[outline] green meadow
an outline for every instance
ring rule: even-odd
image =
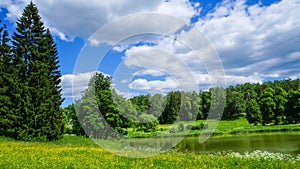
[[[90,139],[76,136],[64,136],[64,138],[58,141],[45,143],[39,142],[29,142],[17,141],[4,137],[0,137],[0,155],[1,159],[0,164],[0,168],[46,168],[44,169],[54,168],[103,168],[168,168],[238,168],[300,168],[300,163],[299,159],[286,159],[274,158],[271,156],[267,158],[263,156],[239,156],[232,154],[214,154],[216,155],[201,154],[170,152],[161,154],[147,158],[131,158],[121,157],[107,151],[95,145]]]

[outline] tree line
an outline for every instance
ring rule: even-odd
[[[82,98],[73,104],[66,107],[64,111],[67,132],[79,135],[86,135],[97,138],[109,137],[111,133],[103,133],[106,127],[110,126],[120,133],[127,134],[127,128],[132,128],[138,131],[151,132],[156,130],[158,124],[172,124],[178,120],[183,121],[189,121],[207,119],[212,102],[212,95],[214,88],[212,88],[207,91],[194,92],[172,91],[164,95],[159,94],[149,95],[141,95],[128,99],[121,96],[111,87],[111,78],[106,76],[101,73],[96,73],[91,79],[87,89],[82,93]],[[239,84],[235,86],[230,86],[225,89],[226,93],[226,99],[223,116],[220,118],[228,120],[239,118],[246,118],[249,123],[264,125],[274,125],[296,123],[300,123],[300,80],[285,79],[287,80],[277,80],[273,82]]]
[[[55,42],[49,30],[45,28],[37,9],[36,5],[31,1],[23,11],[22,16],[16,21],[16,29],[10,38],[6,25],[1,24],[0,31],[0,133],[10,132],[15,139],[24,140],[35,140],[44,141],[55,140],[61,137],[63,133],[63,118],[61,108],[62,99],[61,94],[60,79],[61,75],[59,69],[58,53]]]

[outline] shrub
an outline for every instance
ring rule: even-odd
[[[178,127],[177,131],[178,130],[180,132],[184,131],[185,127],[184,129],[184,124],[179,124]]]
[[[207,129],[208,127],[209,126],[205,123],[199,123],[201,124],[196,124],[193,126],[192,126],[191,130],[196,130]]]
[[[169,131],[169,133],[176,133],[177,132],[175,128],[173,126]]]
[[[194,125],[186,125],[186,130],[191,130],[193,126]]]

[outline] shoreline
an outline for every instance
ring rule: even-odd
[[[230,135],[232,136],[237,135],[258,134],[280,132],[295,132],[300,131],[300,124],[296,124],[290,125],[291,124],[287,125],[283,125],[265,126],[255,126],[244,128],[239,131],[233,129],[230,131],[218,131],[218,129],[216,129],[213,133],[209,132],[207,132],[204,130],[190,130],[187,134],[186,132],[168,133],[160,132],[144,133],[140,133],[132,135],[127,136],[128,139],[133,138],[152,138],[150,137],[157,138],[178,137],[191,137],[198,136],[201,134],[208,134],[212,136],[213,137],[221,137]]]

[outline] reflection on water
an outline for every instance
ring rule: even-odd
[[[207,140],[205,143],[201,144],[198,141],[199,137],[190,137],[186,138],[179,144],[175,148],[182,152],[207,153],[214,153],[228,151],[238,152],[242,153],[247,152],[251,152],[257,150],[266,151],[274,153],[279,153],[295,155],[300,154],[300,133],[286,133],[280,132],[282,133],[278,133],[255,135],[239,135],[227,137],[222,137],[216,138],[213,137]]]
[[[171,147],[177,151],[182,152],[205,153],[209,153],[216,154],[214,153],[233,152],[243,153],[248,152],[253,152],[257,150],[264,152],[288,154],[294,156],[300,155],[300,132],[277,132],[275,133],[264,133],[260,134],[240,135],[213,137],[210,138],[205,142],[200,145],[198,136],[184,138],[178,145],[177,143],[183,138],[174,138],[170,137],[166,138],[154,138],[134,139],[130,139],[122,140],[118,146],[120,147],[113,147],[114,149],[125,150],[126,154],[130,150],[138,150],[145,154],[144,155],[149,156],[168,151]]]

